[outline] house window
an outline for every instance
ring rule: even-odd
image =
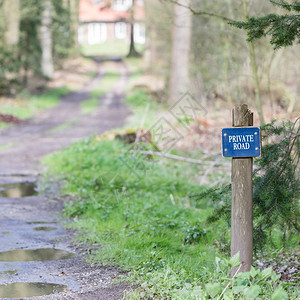
[[[136,23],[134,25],[134,42],[140,44],[145,44],[146,38],[145,30],[145,26],[144,24]]]
[[[102,0],[92,0],[93,5],[102,4],[105,2]]]
[[[115,24],[115,37],[118,39],[125,39],[127,36],[127,24],[124,22],[119,22]]]
[[[106,24],[102,23],[92,23],[88,25],[88,43],[91,45],[95,44],[99,44],[103,42],[107,39],[107,33]]]
[[[127,11],[132,5],[132,0],[114,0],[112,4],[112,8],[115,10],[120,11]]]

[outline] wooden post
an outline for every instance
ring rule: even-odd
[[[232,195],[231,218],[231,256],[233,256],[240,251],[240,261],[242,266],[240,267],[239,272],[244,272],[249,271],[252,264],[253,256],[253,219],[252,196],[253,198],[252,183],[253,157],[249,158],[232,158]],[[249,110],[247,104],[245,104],[235,106],[232,112],[232,123],[233,127],[246,127],[253,126],[253,113]],[[236,272],[236,268],[232,270],[232,275]]]

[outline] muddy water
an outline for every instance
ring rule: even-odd
[[[26,222],[26,224],[35,224],[33,225],[37,224],[35,225],[44,224],[56,224],[56,222],[52,222],[38,221],[34,221],[30,222]]]
[[[37,194],[36,187],[36,183],[32,182],[22,182],[20,183],[1,184],[0,187],[0,197],[16,198],[20,198],[28,196],[32,196]]]
[[[43,231],[47,232],[48,231],[53,231],[58,229],[56,227],[40,226],[42,227],[37,227],[33,229],[36,231]]]
[[[66,291],[67,287],[68,286],[50,283],[39,283],[41,282],[28,283],[16,282],[18,283],[14,283],[6,285],[0,285],[0,298],[18,298],[38,296],[47,295],[53,294],[61,292]]]
[[[0,261],[10,262],[15,261],[48,261],[59,260],[68,259],[76,257],[77,256],[73,253],[62,250],[51,248],[40,248],[42,249],[38,249],[28,250],[30,249],[22,250],[24,249],[0,252]]]
[[[1,270],[0,275],[14,275],[19,271],[15,270],[9,270],[7,271],[2,271]]]

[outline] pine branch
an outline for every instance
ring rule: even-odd
[[[300,11],[300,1],[293,1],[296,3],[290,4],[287,2],[283,0],[280,0],[280,2],[274,0],[270,0],[270,2],[274,5],[281,7],[289,11]]]
[[[274,45],[274,49],[277,49],[281,47],[291,46],[296,40],[300,44],[300,14],[287,14],[283,15],[269,14],[260,18],[251,17],[248,21],[244,22],[239,22],[235,21],[229,23],[238,28],[246,30],[248,34],[248,41],[250,41],[261,38],[265,36],[271,36],[270,44]],[[295,4],[290,4],[283,0],[279,2],[270,0],[274,5],[277,5],[289,11],[293,11],[300,12],[300,1],[295,1]]]
[[[281,228],[285,230],[289,230],[291,235],[295,231],[299,232],[299,226],[298,221],[300,213],[299,202],[300,183],[299,172],[300,148],[300,117],[293,123],[288,121],[282,124],[275,124],[275,121],[269,124],[262,125],[263,137],[276,136],[275,142],[263,146],[263,155],[254,162],[258,166],[253,175],[253,197],[254,235],[255,245],[262,247],[265,245],[265,239],[273,239],[266,234],[275,228]],[[227,221],[230,217],[230,191],[230,185],[209,189],[198,195],[189,196],[196,201],[196,205],[201,205],[201,200],[207,203],[209,199],[213,208],[213,214],[208,218],[208,222],[213,222],[223,217]]]

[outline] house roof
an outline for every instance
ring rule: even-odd
[[[79,5],[79,22],[115,22],[122,21],[130,19],[130,11],[117,11],[105,6],[105,4],[93,4],[93,0],[80,0]],[[137,21],[142,21],[144,18],[144,6],[136,5],[134,13],[134,19]]]

